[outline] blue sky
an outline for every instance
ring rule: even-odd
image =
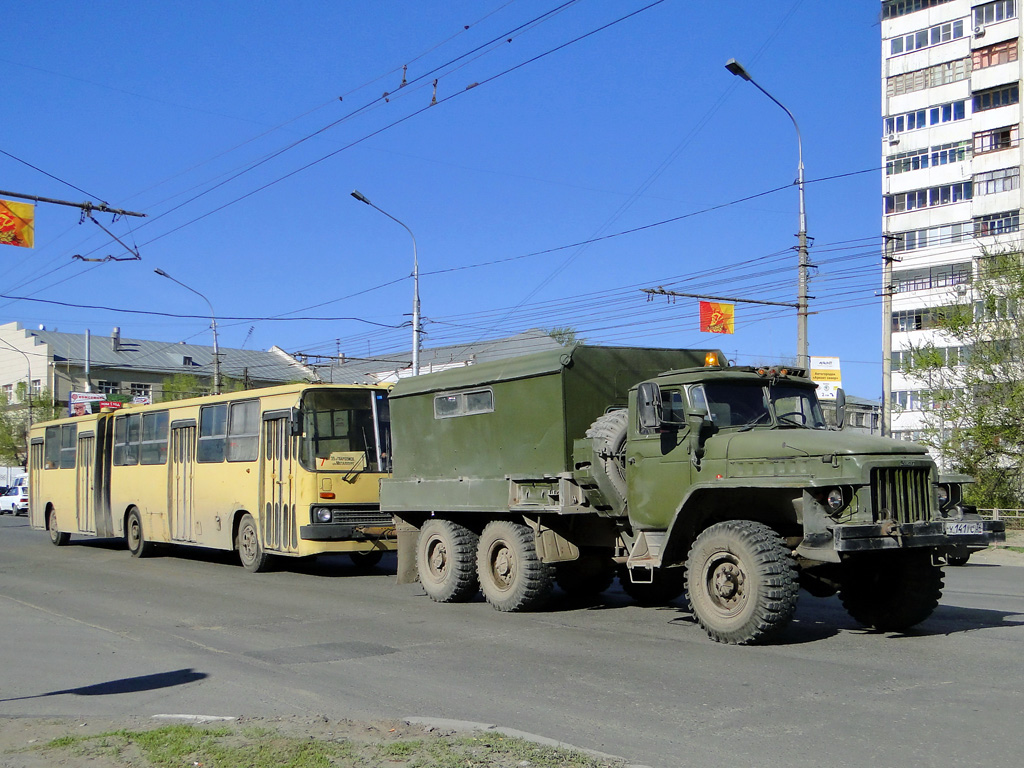
[[[734,336],[699,333],[696,299],[646,301],[643,287],[785,302],[795,302],[797,206],[795,130],[782,110],[723,67],[734,56],[797,117],[803,136],[812,263],[810,353],[842,358],[844,385],[850,394],[874,398],[881,394],[879,2],[864,0],[723,1],[651,0],[238,1],[162,3],[97,2],[84,6],[41,0],[8,17],[1,59],[9,88],[0,158],[0,189],[73,201],[91,200],[149,214],[148,219],[95,218],[143,257],[136,261],[82,262],[73,256],[126,258],[129,252],[75,209],[41,204],[36,209],[36,249],[3,248],[3,294],[26,299],[0,299],[0,321],[104,335],[117,325],[127,337],[210,343],[206,304],[153,272],[158,267],[208,296],[220,319],[221,345],[357,357],[386,355],[410,349],[412,243],[403,228],[348,196],[354,188],[410,227],[418,242],[426,345],[469,343],[538,327],[572,326],[591,344],[721,347],[740,365],[793,359],[797,349],[793,310],[739,304]]]

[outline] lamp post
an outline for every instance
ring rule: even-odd
[[[755,81],[736,59],[730,59],[725,66],[729,72],[751,83],[787,114],[793,123],[797,135],[798,153],[798,175],[797,180],[799,199],[798,265],[797,336],[797,366],[805,369],[809,368],[808,347],[808,266],[809,268],[804,187],[804,169],[801,134],[795,117],[785,106]]]
[[[412,376],[418,376],[420,367],[421,333],[418,261],[416,239],[411,229],[401,221],[377,206],[357,190],[353,190],[350,195],[357,200],[368,205],[402,226],[411,236],[413,244],[413,270],[412,274],[414,287],[413,301],[412,328],[413,343],[412,348]]]
[[[199,296],[206,302],[209,308],[211,316],[211,327],[213,335],[213,351],[214,361],[213,394],[221,394],[221,377],[217,327],[214,309],[208,298],[203,294],[169,275],[160,268],[154,270],[155,273],[174,282],[189,291]]]

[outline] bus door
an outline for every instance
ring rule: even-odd
[[[43,438],[32,438],[29,449],[29,519],[32,527],[38,529],[45,529],[46,523],[44,516],[45,512],[45,505],[37,500],[42,498],[42,492],[43,488],[42,479],[44,456],[44,449]]]
[[[170,488],[168,507],[170,515],[169,532],[172,540],[186,542],[195,542],[194,511],[194,479],[195,451],[197,432],[196,421],[192,419],[171,422],[170,465]]]
[[[296,551],[298,547],[296,517],[294,476],[298,438],[291,434],[291,411],[274,411],[265,413],[263,417],[262,488],[262,536],[265,549],[275,551]]]
[[[78,532],[96,534],[95,483],[95,435],[91,432],[84,432],[78,434],[77,447],[77,457],[75,469],[76,475],[76,511]]]

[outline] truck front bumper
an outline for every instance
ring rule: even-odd
[[[1003,521],[981,520],[939,520],[899,524],[892,522],[836,526],[833,532],[836,551],[843,553],[914,548],[934,548],[942,550],[954,550],[962,547],[983,548],[992,544],[1005,541],[1005,525]]]

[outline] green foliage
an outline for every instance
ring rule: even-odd
[[[51,392],[47,389],[32,397],[31,412],[25,395],[27,390],[23,381],[16,388],[18,403],[0,403],[0,463],[9,466],[27,466],[27,438],[30,419],[32,423],[51,420],[66,415],[62,407],[52,405]]]
[[[162,387],[162,392],[158,402],[167,402],[185,399],[209,394],[213,390],[209,386],[202,384],[196,375],[187,373],[178,373],[164,380]]]
[[[175,725],[140,731],[119,730],[95,735],[77,735],[58,738],[33,749],[44,752],[55,764],[66,762],[61,755],[73,754],[91,761],[102,754],[104,765],[151,766],[162,768],[197,765],[212,766],[246,766],[250,768],[362,768],[385,764],[397,768],[510,768],[527,765],[537,768],[621,768],[621,761],[594,757],[579,752],[539,745],[520,739],[489,732],[468,736],[433,735],[427,738],[403,740],[397,735],[363,727],[357,729],[361,734],[377,731],[377,738],[349,739],[332,732],[327,740],[308,734],[292,736],[267,728],[249,728],[232,725],[215,728],[187,725]]]
[[[563,346],[568,347],[578,344],[584,344],[585,340],[577,336],[577,332],[572,326],[557,326],[546,330],[547,334],[556,341]]]
[[[938,343],[924,343],[911,348],[902,368],[924,391],[926,422],[922,441],[939,451],[951,470],[975,476],[976,483],[968,489],[969,501],[982,507],[1018,508],[1024,499],[1024,415],[1024,262],[1019,251],[982,255],[972,286],[973,304],[964,304],[962,297],[934,314],[941,337]]]

